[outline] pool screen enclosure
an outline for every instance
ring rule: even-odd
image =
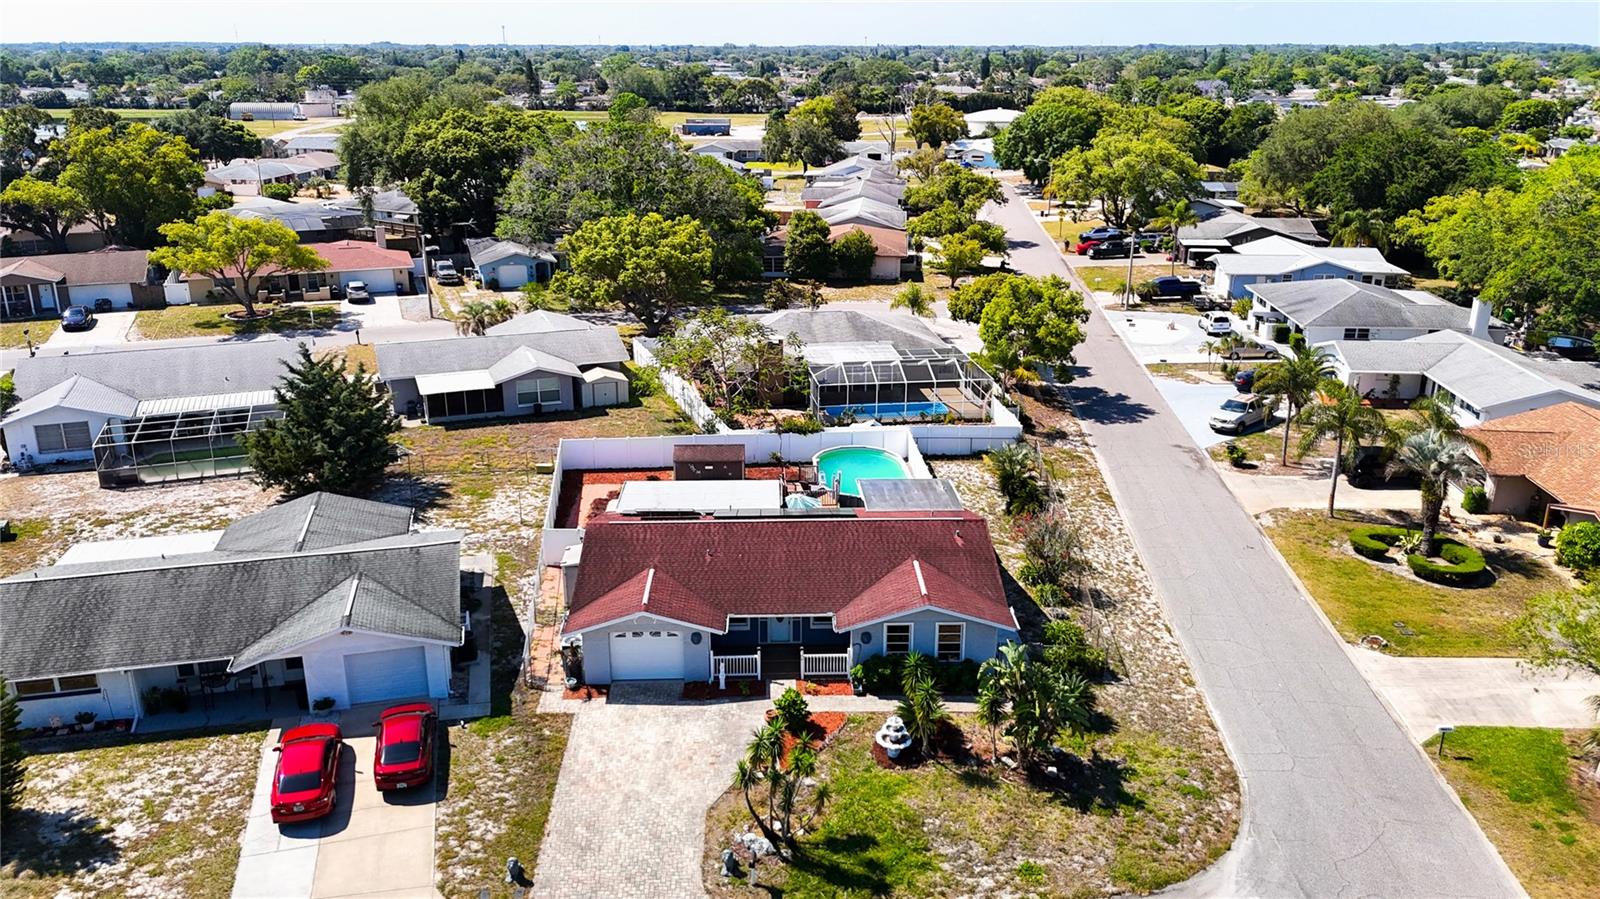
[[[859,417],[902,420],[941,419],[951,415],[965,421],[988,421],[991,401],[997,387],[987,373],[955,348],[896,349],[894,358],[833,361],[810,365],[810,405],[812,413],[837,418],[847,412]]]
[[[194,409],[108,420],[92,446],[101,487],[118,487],[244,474],[250,467],[237,437],[241,434],[259,427],[268,419],[282,417],[275,403],[219,409]]]

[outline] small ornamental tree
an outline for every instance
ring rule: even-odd
[[[0,675],[0,818],[8,818],[19,807],[26,771],[23,762],[28,752],[19,743],[19,728],[20,710],[4,675]]]
[[[941,243],[935,252],[935,259],[931,266],[937,272],[949,277],[951,288],[955,286],[960,277],[977,271],[981,266],[986,250],[979,242],[964,235],[952,235],[941,239]]]
[[[830,226],[814,211],[798,211],[791,219],[788,225],[785,247],[785,270],[790,278],[811,281],[821,281],[830,277],[836,267],[834,247],[830,242]]]
[[[258,482],[297,495],[318,491],[358,496],[379,484],[387,467],[399,456],[393,438],[402,425],[385,395],[380,392],[376,379],[362,365],[348,375],[338,357],[314,358],[302,343],[297,362],[287,363],[288,372],[274,392],[283,418],[269,420],[259,429],[239,436]]]
[[[213,211],[192,222],[174,222],[160,226],[160,231],[170,245],[151,251],[149,260],[170,269],[211,279],[216,288],[243,306],[248,316],[255,317],[254,297],[261,277],[270,273],[326,270],[330,264],[310,248],[300,244],[297,233],[278,221],[242,219],[221,211]]]
[[[850,231],[833,243],[833,258],[840,275],[846,282],[864,282],[870,278],[877,253],[877,245],[871,236],[864,231],[858,229]]]
[[[964,137],[968,130],[962,113],[943,103],[933,103],[914,107],[910,117],[910,134],[919,146],[939,147]]]

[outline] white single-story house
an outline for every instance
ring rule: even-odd
[[[1303,244],[1318,246],[1326,245],[1328,241],[1319,234],[1313,221],[1305,218],[1250,217],[1235,207],[1237,200],[1196,198],[1191,200],[1192,207],[1202,216],[1202,222],[1179,229],[1176,236],[1175,249],[1180,261],[1193,264],[1211,256],[1233,252],[1240,245],[1278,235]]]
[[[502,333],[494,335],[377,344],[378,377],[389,388],[397,413],[431,422],[484,417],[548,414],[621,404],[629,400],[628,381],[621,364],[629,358],[617,330],[611,327],[564,328],[555,331]]]
[[[507,290],[519,288],[528,283],[543,283],[549,281],[556,271],[557,259],[548,247],[533,247],[514,241],[491,238],[469,239],[465,244],[481,282],[490,289]]]
[[[904,209],[898,205],[887,203],[864,196],[859,196],[833,205],[820,207],[815,210],[830,226],[860,225],[904,231],[907,221],[907,215]]]
[[[100,300],[109,300],[114,308],[125,309],[142,302],[160,304],[164,296],[160,278],[150,268],[147,250],[108,249],[89,252],[10,257],[0,261],[0,320],[10,321],[48,316],[56,317],[70,305],[82,305],[93,309]]]
[[[994,142],[992,138],[963,138],[946,145],[944,149],[946,158],[969,168],[998,168],[998,163],[994,157]]]
[[[276,221],[295,231],[302,242],[329,242],[347,237],[365,226],[365,221],[360,212],[310,203],[283,201],[264,196],[244,195],[235,197],[233,205],[223,211],[237,218],[253,220]]]
[[[809,185],[821,180],[841,180],[854,177],[888,180],[900,180],[894,162],[859,154],[850,156],[829,165],[807,169],[804,177]]]
[[[199,193],[203,196],[223,191],[238,195],[257,195],[264,184],[274,183],[294,185],[303,184],[319,177],[331,178],[336,176],[341,164],[337,154],[329,151],[309,151],[281,159],[264,158],[238,159],[205,172]]]
[[[1249,296],[1248,288],[1254,284],[1327,279],[1344,279],[1382,286],[1392,286],[1409,272],[1388,262],[1376,248],[1312,246],[1287,237],[1273,236],[1237,245],[1232,253],[1215,256],[1214,290],[1220,295],[1235,299]]]
[[[1458,306],[1423,290],[1400,290],[1344,279],[1322,278],[1318,280],[1251,284],[1246,288],[1253,301],[1247,323],[1259,338],[1280,343],[1273,334],[1285,326],[1290,334],[1301,334],[1309,344],[1338,340],[1401,340],[1441,330],[1454,330],[1472,334],[1481,325],[1479,336],[1502,344],[1507,330],[1504,324],[1492,319],[1487,305],[1475,301],[1471,308]]]
[[[261,279],[257,285],[258,299],[264,300],[274,293],[298,294],[306,299],[328,299],[331,287],[347,289],[352,282],[363,282],[371,295],[410,293],[414,260],[408,251],[382,247],[370,241],[343,240],[304,243],[327,262],[327,266],[318,272],[293,272],[273,274]],[[214,282],[205,276],[191,273],[184,278],[190,301],[201,302],[208,298],[215,288]]]
[[[23,727],[44,727],[88,711],[101,720],[141,720],[167,704],[161,694],[179,694],[196,705],[248,704],[267,718],[274,705],[305,708],[326,697],[336,709],[369,702],[449,697],[452,648],[462,644],[459,531],[416,531],[408,508],[318,492],[245,517],[216,533],[74,546],[60,563],[0,579],[0,666],[18,699]]]
[[[1002,130],[1010,125],[1022,115],[1022,111],[1004,108],[995,108],[980,110],[964,114],[969,136],[974,137],[984,137],[992,131]]]
[[[13,461],[40,463],[96,461],[105,486],[113,472],[135,466],[130,443],[173,456],[233,442],[231,436],[277,413],[273,390],[285,372],[284,363],[298,356],[298,342],[265,338],[258,341],[179,346],[84,347],[67,354],[42,354],[17,360],[13,377],[19,401],[0,421],[6,452]],[[221,472],[194,472],[197,477]],[[97,439],[103,453],[94,452]]]
[[[919,516],[819,515],[692,518],[665,521],[608,513],[589,518],[575,574],[568,570],[562,640],[581,646],[584,681],[593,684],[645,679],[711,680],[723,671],[734,677],[845,676],[852,665],[872,656],[921,652],[942,663],[993,658],[1000,645],[1016,639],[1019,627],[1007,600],[984,518],[966,511],[931,511]]]
[[[1426,395],[1441,395],[1449,401],[1455,416],[1466,427],[1567,401],[1600,408],[1600,393],[1593,386],[1600,378],[1594,365],[1588,363],[1529,357],[1493,342],[1453,330],[1442,330],[1403,340],[1338,340],[1316,345],[1328,352],[1336,376],[1362,395],[1377,401],[1404,402]]]
[[[751,139],[742,139],[724,138],[704,143],[692,144],[687,148],[691,153],[716,156],[741,163],[757,162],[764,159],[763,141]]]
[[[314,134],[298,135],[280,143],[279,150],[286,156],[297,156],[314,152],[323,152],[336,153],[340,135],[336,133],[330,134]]]

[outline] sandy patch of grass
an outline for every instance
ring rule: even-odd
[[[191,305],[141,310],[136,314],[131,335],[132,339],[151,340],[197,337],[244,336],[302,331],[329,330],[341,320],[342,315],[337,304],[314,306],[257,304],[256,311],[268,313],[262,317],[239,322],[226,316],[231,312],[242,312],[243,306],[225,304]]]
[[[39,346],[49,339],[59,327],[60,323],[58,319],[42,319],[0,323],[0,348],[25,348],[30,338],[34,346]],[[29,332],[25,337],[24,331]]]

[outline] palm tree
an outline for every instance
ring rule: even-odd
[[[1382,250],[1389,249],[1389,224],[1376,212],[1363,209],[1349,209],[1336,214],[1330,228],[1330,243],[1335,246],[1350,247],[1375,247]]]
[[[911,283],[893,296],[890,306],[891,309],[903,309],[918,317],[934,317],[935,313],[934,305],[935,295],[927,291],[919,284]]]
[[[988,729],[991,737],[991,765],[998,760],[998,729],[1007,719],[1006,698],[1004,693],[1000,690],[992,677],[986,677],[981,683],[977,697],[976,716],[979,723]]]
[[[1213,357],[1224,353],[1225,351],[1222,343],[1213,339],[1208,339],[1199,346],[1205,352],[1207,359],[1208,369],[1214,367],[1213,362]]]
[[[1470,452],[1467,442],[1440,429],[1429,428],[1406,438],[1400,445],[1389,467],[1392,472],[1412,472],[1419,475],[1422,525],[1421,543],[1423,555],[1432,555],[1442,507],[1451,483],[1466,485],[1480,482],[1482,470]]]
[[[496,313],[494,307],[482,300],[471,300],[462,304],[457,313],[455,323],[458,334],[465,336],[483,336],[488,328],[498,323],[495,317]]]
[[[1291,345],[1289,356],[1264,366],[1259,371],[1254,384],[1256,392],[1264,395],[1279,397],[1285,406],[1284,429],[1282,448],[1282,464],[1287,465],[1290,437],[1290,424],[1297,411],[1309,401],[1333,371],[1327,352],[1319,348],[1301,345]]]
[[[1192,208],[1188,199],[1178,198],[1158,208],[1156,217],[1150,223],[1150,227],[1160,230],[1167,230],[1173,239],[1171,272],[1175,274],[1177,257],[1176,246],[1176,233],[1178,229],[1199,223],[1200,219],[1197,213]]]
[[[1327,379],[1319,389],[1313,401],[1303,408],[1299,417],[1302,432],[1298,448],[1300,456],[1309,453],[1321,440],[1331,437],[1336,438],[1336,451],[1333,464],[1328,503],[1328,516],[1334,517],[1336,489],[1347,442],[1354,448],[1359,448],[1364,440],[1383,437],[1387,429],[1385,419],[1379,411],[1364,403],[1357,392],[1336,379]]]

